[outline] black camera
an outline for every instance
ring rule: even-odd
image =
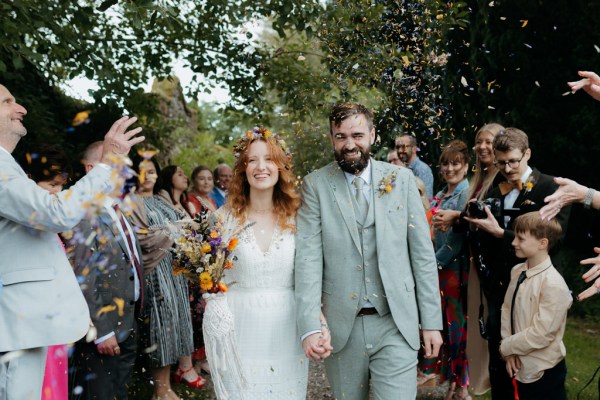
[[[466,210],[466,215],[471,218],[479,219],[483,219],[487,218],[485,207],[489,208],[491,212],[494,217],[501,217],[501,203],[500,199],[494,198],[488,198],[484,200],[480,200],[468,203]]]

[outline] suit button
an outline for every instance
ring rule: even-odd
[[[370,278],[367,277],[365,280],[368,284],[369,283],[371,282]]]
[[[132,276],[128,279],[130,279],[130,281],[134,281],[134,277]]]
[[[358,297],[359,296],[355,293],[352,293],[351,295],[351,299],[356,300]]]
[[[356,269],[360,271],[364,268],[360,265],[357,265],[356,268]]]

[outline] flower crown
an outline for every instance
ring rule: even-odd
[[[246,151],[250,143],[262,139],[279,147],[284,153],[288,159],[291,159],[292,154],[285,142],[280,135],[274,133],[263,127],[257,127],[250,131],[248,131],[239,138],[233,148],[233,152],[236,159],[245,151]]]

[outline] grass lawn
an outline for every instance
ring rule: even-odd
[[[577,394],[590,379],[598,366],[600,366],[600,322],[595,323],[573,318],[568,318],[564,341],[567,351],[566,361],[567,363],[567,376],[566,381],[567,399],[574,400],[577,398]],[[591,383],[579,397],[580,400],[598,400],[599,396],[598,391],[597,374],[596,381]],[[492,397],[488,394],[481,396],[474,396],[473,400],[488,400]]]
[[[600,364],[600,322],[589,322],[585,320],[570,318],[567,323],[564,341],[567,351],[567,377],[566,382],[567,396],[569,400],[575,400],[579,391],[592,376],[595,370]],[[152,387],[140,366],[136,372],[130,394],[131,400],[149,400],[152,395]],[[208,387],[204,390],[192,390],[183,385],[175,385],[174,389],[182,399],[200,400],[205,398],[205,394],[213,388]],[[580,400],[599,400],[597,377],[580,396]],[[481,396],[473,396],[473,400],[491,400],[489,393]],[[444,397],[422,396],[418,399],[428,399],[437,400]],[[309,400],[317,400],[315,397]],[[210,398],[215,398],[211,394]]]

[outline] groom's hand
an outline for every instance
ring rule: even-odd
[[[303,349],[306,356],[310,359],[314,361],[319,361],[328,357],[333,349],[330,343],[330,335],[328,334],[324,335],[322,332],[318,332],[306,337],[303,341]]]
[[[440,331],[434,330],[423,330],[422,334],[424,346],[425,358],[428,359],[437,357],[441,346],[443,344],[443,340]]]

